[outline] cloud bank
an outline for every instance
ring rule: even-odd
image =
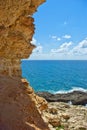
[[[65,59],[72,59],[70,60],[75,59],[79,59],[77,60],[84,59],[82,60],[86,59],[87,61],[87,38],[84,39],[76,44],[77,43],[71,42],[73,41],[61,43],[60,46],[59,46],[55,48],[51,48],[49,52],[45,53],[44,52],[45,48],[39,43],[38,44],[36,39],[35,39],[32,41],[36,44],[34,45],[37,45],[36,49],[33,50],[33,54],[31,55],[31,59],[53,59],[51,60],[55,59],[53,60],[62,59],[60,60]],[[56,36],[52,37],[55,38],[56,38]]]
[[[68,42],[63,43],[62,45],[59,45],[61,46],[56,49],[51,49],[51,53],[67,53],[69,50],[69,48],[72,44],[72,42],[67,43]]]

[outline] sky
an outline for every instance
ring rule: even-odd
[[[34,22],[35,26],[35,33],[33,37],[33,39],[31,43],[36,45],[36,47],[33,51],[33,52],[29,58],[31,60],[87,60],[87,0],[48,0],[38,8],[36,13],[33,16],[35,20]]]

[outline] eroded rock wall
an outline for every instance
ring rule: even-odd
[[[21,59],[28,58],[32,51],[35,46],[30,43],[31,40],[34,33],[34,23],[33,25],[34,19],[32,18],[32,14],[36,11],[38,6],[44,2],[46,0],[0,0],[0,130],[48,130],[48,126],[47,125],[43,120],[37,108],[38,104],[38,102],[42,103],[38,97],[39,100],[37,101],[36,97],[33,90],[26,81],[27,80],[21,80],[21,72],[20,63]],[[42,111],[43,107],[39,105]],[[42,105],[45,106],[47,105]]]
[[[28,58],[32,51],[32,50],[35,46],[30,44],[30,42],[34,33],[34,23],[33,25],[34,20],[32,17],[32,15],[36,10],[39,5],[45,1],[43,0],[7,0],[0,0],[0,62],[0,73],[5,75],[5,74],[10,76],[14,76],[16,75],[21,76],[20,63],[20,59]]]

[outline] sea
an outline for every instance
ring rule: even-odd
[[[30,86],[32,86],[36,92],[40,91],[43,92],[49,92],[54,94],[59,93],[65,93],[75,91],[82,91],[87,92],[87,60],[22,60],[21,66],[22,70],[22,76],[27,79],[30,84]]]

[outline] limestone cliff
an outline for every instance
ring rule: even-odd
[[[20,63],[20,59],[23,59],[29,57],[30,53],[31,55],[32,50],[34,47],[34,45],[31,45],[30,42],[34,33],[34,26],[33,22],[34,20],[32,17],[32,15],[36,10],[39,5],[45,1],[45,0],[9,0],[0,0],[0,61],[1,59],[0,68],[0,73],[6,75],[4,74],[11,76],[21,76]]]
[[[20,60],[26,58],[31,54],[33,49],[35,46],[30,43],[31,40],[34,33],[34,23],[33,25],[34,19],[32,18],[32,14],[36,11],[37,7],[45,1],[46,0],[0,0],[0,130],[46,130],[50,129],[48,127],[41,117],[39,111],[37,110],[38,102],[40,103],[39,106],[42,110],[47,105],[44,103],[41,108],[41,104],[42,104],[40,100],[37,101],[36,96],[33,91],[29,86],[29,85],[25,80],[21,80]]]

